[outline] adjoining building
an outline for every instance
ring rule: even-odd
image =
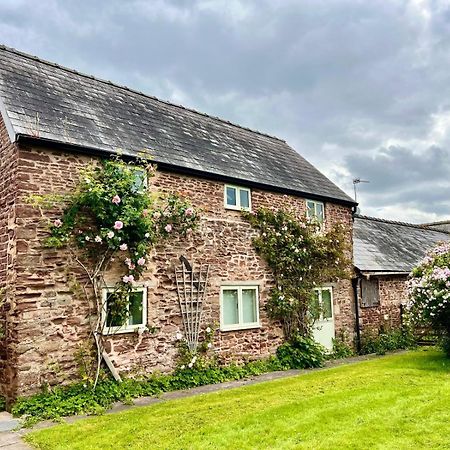
[[[408,300],[406,288],[407,277],[416,264],[424,257],[427,251],[440,242],[450,240],[450,234],[446,231],[422,225],[412,224],[358,215],[354,215],[353,240],[354,262],[356,276],[355,287],[358,299],[355,310],[359,319],[359,331],[364,332],[377,331],[382,327],[398,327],[401,322],[401,310]]]

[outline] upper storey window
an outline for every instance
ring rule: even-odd
[[[318,223],[323,224],[324,222],[324,203],[316,201],[311,200],[307,200],[306,203],[307,207],[306,212],[308,218],[317,220]]]
[[[230,185],[225,185],[224,196],[224,204],[227,209],[242,210],[251,211],[251,190],[248,188]]]

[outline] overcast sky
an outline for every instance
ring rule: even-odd
[[[141,90],[152,95],[191,107],[283,138],[349,194],[353,196],[352,178],[357,177],[371,182],[359,185],[358,197],[362,213],[392,219],[419,222],[450,219],[450,2],[437,0],[176,0],[110,0],[106,1],[0,0],[0,42],[67,66]]]

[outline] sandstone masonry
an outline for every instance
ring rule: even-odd
[[[88,156],[59,150],[11,145],[3,125],[1,131],[1,145],[0,286],[7,289],[2,295],[0,322],[6,331],[0,354],[0,394],[11,400],[17,396],[37,392],[44,383],[57,384],[76,379],[78,371],[75,355],[79,347],[89,339],[88,308],[74,287],[74,280],[83,281],[83,275],[66,251],[43,248],[43,241],[48,234],[49,222],[59,216],[59,210],[41,210],[29,204],[29,195],[71,192],[77,182],[80,170],[93,159]],[[120,372],[168,371],[174,368],[176,357],[175,333],[182,328],[175,282],[175,266],[179,265],[179,256],[184,255],[195,264],[210,264],[210,278],[203,319],[204,326],[219,323],[219,294],[221,283],[228,281],[252,281],[260,287],[259,307],[261,327],[248,330],[218,332],[215,337],[214,349],[219,359],[224,362],[263,358],[274,353],[282,338],[282,330],[268,319],[264,308],[273,280],[266,263],[256,254],[251,241],[254,231],[238,211],[225,210],[223,203],[224,183],[163,171],[159,171],[150,188],[163,192],[182,192],[196,207],[203,210],[200,228],[189,240],[177,240],[154,250],[152,265],[141,281],[148,281],[148,325],[155,328],[156,332],[119,334],[109,337],[107,351]],[[334,285],[334,300],[336,335],[345,335],[352,342],[354,329],[354,313],[351,281],[345,280]],[[305,199],[252,188],[252,207],[292,208],[299,214],[305,214]],[[352,215],[350,207],[326,203],[326,227],[339,220],[349,228],[348,240],[352,239]],[[112,285],[116,278],[113,270],[109,275]]]

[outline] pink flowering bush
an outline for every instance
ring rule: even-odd
[[[427,253],[423,259],[413,270],[408,281],[408,292],[410,299],[408,307],[415,319],[420,322],[428,323],[437,331],[443,333],[446,338],[450,339],[450,242],[446,242],[438,245]]]

